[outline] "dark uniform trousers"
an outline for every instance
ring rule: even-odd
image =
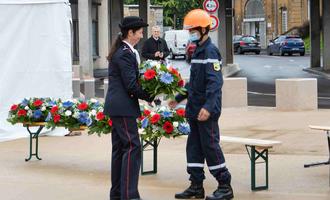
[[[114,53],[109,64],[109,82],[107,95],[105,100],[104,113],[110,117],[113,121],[112,130],[112,155],[111,172],[112,186],[110,192],[110,200],[126,200],[139,198],[138,185],[138,181],[141,158],[141,146],[138,133],[138,129],[136,120],[140,115],[140,111],[138,99],[142,99],[150,102],[153,100],[146,91],[144,91],[138,82],[139,76],[138,64],[134,52],[127,44],[123,42],[121,47]]]
[[[135,117],[112,117],[113,124],[112,137],[112,161],[111,165],[112,175],[111,179],[112,181],[112,185],[110,193],[110,200],[127,200],[131,199],[140,198],[138,190],[138,184],[139,174],[141,159],[141,146],[138,133],[138,129]]]
[[[204,171],[204,166],[205,160],[211,173],[221,185],[224,184],[230,184],[231,176],[226,166],[224,156],[219,144],[220,137],[219,132],[218,120],[221,114],[221,91],[223,80],[221,70],[221,56],[217,47],[212,43],[209,37],[202,45],[198,46],[192,56],[191,65],[190,81],[186,86],[189,92],[185,95],[176,95],[176,101],[180,103],[183,99],[188,98],[186,109],[186,116],[188,119],[190,125],[191,133],[189,134],[186,148],[187,156],[187,171],[190,175],[190,181],[198,184],[202,183],[205,178]],[[199,121],[197,120],[199,112],[202,108],[206,109],[210,114],[208,121]]]
[[[216,179],[220,184],[230,184],[231,179],[231,175],[228,170],[225,163],[225,159],[222,151],[219,144],[219,131],[218,120],[210,119],[204,122],[199,121],[195,120],[189,119],[190,129],[191,127],[191,133],[189,134],[186,148],[187,156],[187,171],[190,175],[190,180],[194,183],[202,183],[205,178],[204,171],[204,165],[205,159],[208,166],[210,172]]]

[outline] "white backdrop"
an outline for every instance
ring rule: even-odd
[[[6,120],[10,106],[15,103],[19,103],[24,97],[50,97],[67,99],[72,97],[72,76],[71,53],[71,29],[70,27],[71,15],[70,7],[67,0],[0,0],[0,141],[3,141],[28,136],[28,132],[19,125],[12,126]],[[63,129],[59,135],[66,134]]]

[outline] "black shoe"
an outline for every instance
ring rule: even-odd
[[[203,184],[196,184],[192,183],[189,188],[188,188],[184,191],[181,193],[179,193],[175,194],[175,198],[178,199],[204,199],[205,195],[205,190],[204,192]]]
[[[229,200],[233,198],[234,196],[233,191],[231,185],[227,184],[223,185],[219,185],[217,189],[214,191],[212,195],[208,196],[207,196],[205,200]]]

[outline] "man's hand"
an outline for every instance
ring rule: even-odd
[[[160,52],[158,51],[156,52],[155,53],[155,57],[160,57]]]
[[[206,109],[202,108],[199,113],[198,118],[199,121],[204,121],[208,120],[208,119],[210,116],[210,114]]]
[[[168,106],[172,109],[174,109],[178,104],[179,103],[174,100],[170,100],[168,103]]]

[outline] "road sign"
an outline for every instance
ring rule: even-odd
[[[219,25],[219,21],[218,17],[214,16],[215,15],[210,15],[211,19],[212,19],[211,28],[210,30],[213,31],[217,29]]]
[[[219,4],[218,0],[204,0],[203,5],[204,10],[206,10],[208,12],[212,13],[216,11],[217,11],[218,7],[219,9]]]

